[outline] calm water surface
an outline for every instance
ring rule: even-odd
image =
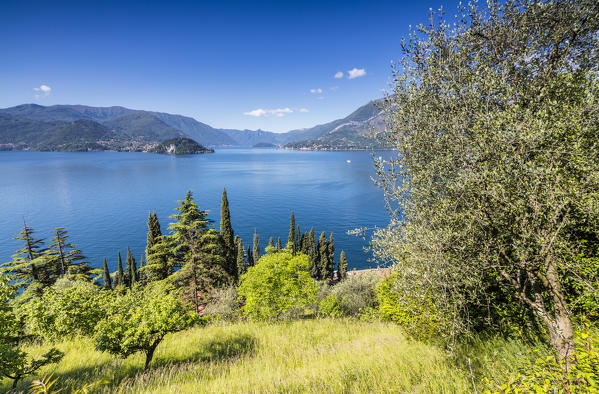
[[[364,268],[376,265],[363,250],[369,241],[345,233],[352,228],[385,226],[387,221],[382,192],[374,186],[370,178],[374,175],[371,152],[311,152],[265,149],[218,149],[215,154],[178,157],[143,153],[96,152],[90,153],[34,152],[0,152],[0,262],[10,261],[10,256],[22,245],[13,239],[22,227],[23,219],[36,230],[38,236],[48,239],[53,228],[62,226],[67,228],[72,240],[94,266],[101,266],[102,258],[107,257],[111,269],[115,269],[117,251],[124,255],[129,245],[137,260],[144,253],[148,212],[156,210],[164,233],[177,201],[183,198],[187,190],[192,189],[199,208],[210,210],[210,217],[218,228],[222,188],[227,188],[233,227],[236,234],[242,237],[245,246],[252,242],[254,229],[258,232],[262,249],[267,245],[269,236],[281,237],[283,244],[287,241],[290,211],[295,211],[296,222],[304,232],[314,226],[317,236],[323,231],[334,233],[337,260],[340,250],[345,250],[351,268]]]

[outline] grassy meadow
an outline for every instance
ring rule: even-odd
[[[473,392],[473,380],[479,390],[489,387],[482,376],[501,383],[511,371],[523,366],[533,358],[528,347],[519,342],[499,340],[475,341],[471,346],[459,351],[457,358],[450,358],[441,348],[408,339],[396,325],[379,322],[365,322],[352,319],[317,319],[275,323],[247,323],[215,324],[168,335],[158,347],[151,370],[143,372],[144,358],[140,353],[123,360],[95,350],[91,339],[79,338],[57,343],[57,348],[66,353],[64,359],[59,363],[42,368],[36,377],[52,374],[58,380],[54,386],[68,393],[98,380],[108,380],[107,384],[94,387],[91,392],[158,393],[231,392],[423,392],[448,393]],[[26,391],[34,377],[29,377],[19,384],[19,390]],[[47,346],[32,346],[26,350],[39,355]],[[0,392],[8,391],[11,383],[5,378],[0,386]]]

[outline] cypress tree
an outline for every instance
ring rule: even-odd
[[[119,250],[118,255],[118,263],[117,272],[115,276],[114,287],[123,286],[125,285],[125,281],[123,268],[122,259]]]
[[[327,276],[331,281],[334,277],[335,267],[335,260],[334,258],[335,248],[334,244],[333,233],[331,232],[328,243],[328,249],[327,264],[328,262],[327,271]]]
[[[298,225],[296,226],[295,239],[295,250],[297,251],[301,251],[301,247],[300,243],[301,237],[300,226]]]
[[[269,238],[269,242],[266,251],[271,253],[275,251],[276,251],[275,245],[274,242],[274,238],[272,236]]]
[[[135,260],[131,253],[129,246],[127,252],[126,264],[124,272],[124,283],[127,287],[131,287],[133,283],[137,282],[137,269]]]
[[[224,242],[225,250],[225,256],[227,271],[235,277],[237,273],[236,256],[236,248],[233,229],[231,223],[229,205],[226,190],[224,187],[221,199],[220,226],[220,234]]]
[[[292,253],[295,253],[296,250],[295,245],[295,232],[296,228],[295,227],[295,218],[294,213],[292,210],[290,217],[290,228],[288,237],[288,241],[286,247],[286,248],[291,250]]]
[[[236,239],[237,247],[237,254],[236,259],[238,274],[238,278],[244,273],[246,272],[246,266],[244,249],[241,238],[237,237]]]
[[[320,275],[319,267],[318,262],[318,251],[316,246],[316,242],[314,228],[311,228],[309,233],[307,246],[306,248],[308,253],[307,253],[310,259],[311,267],[311,274],[314,279],[319,279]]]
[[[112,289],[112,283],[111,279],[110,274],[107,263],[106,258],[104,258],[103,267],[104,274],[103,275],[104,284],[104,288],[108,290]]]
[[[145,250],[146,256],[146,260],[149,261],[152,247],[157,243],[161,241],[161,235],[162,237],[161,228],[155,211],[151,213],[149,213],[147,226],[148,226],[147,240],[146,251]]]
[[[277,251],[280,251],[282,248],[281,239],[282,238],[278,237],[277,244]]]
[[[252,253],[251,248],[248,244],[247,251],[247,267],[253,266],[254,264],[254,260],[252,256]]]
[[[340,258],[338,264],[338,272],[337,276],[339,281],[341,281],[347,278],[347,271],[348,263],[346,257],[345,251],[341,251]]]
[[[328,254],[328,244],[326,236],[324,230],[320,236],[318,242],[318,263],[319,279],[327,279]]]
[[[146,271],[142,269],[146,266],[145,265],[144,259],[143,254],[140,258],[140,264],[139,268],[138,273],[139,282],[143,284],[144,286],[146,283],[145,272]]]
[[[256,229],[255,229],[253,241],[253,255],[252,253],[253,261],[253,265],[257,265],[259,258],[260,260],[260,255],[259,238]]]

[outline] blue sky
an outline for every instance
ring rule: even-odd
[[[408,33],[408,26],[427,22],[429,8],[449,7],[449,15],[456,3],[439,0],[409,1],[253,1],[179,2],[83,1],[69,2],[49,1],[39,2],[0,0],[0,108],[31,102],[43,105],[64,104],[82,104],[94,106],[120,105],[131,108],[161,111],[191,116],[214,127],[282,131],[312,126],[343,117],[370,100],[382,97],[382,90],[388,87],[391,75],[390,63],[400,57],[400,40]]]

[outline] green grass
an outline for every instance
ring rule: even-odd
[[[461,361],[452,361],[441,348],[407,339],[398,326],[379,322],[325,319],[274,323],[242,323],[199,327],[167,336],[157,349],[151,370],[143,372],[144,357],[140,353],[124,360],[93,350],[93,341],[84,337],[55,344],[66,355],[59,364],[43,368],[36,377],[52,374],[58,379],[57,386],[68,392],[101,379],[107,379],[110,383],[96,390],[100,392],[113,392],[120,388],[126,393],[261,392],[418,392],[452,393],[473,391],[471,374],[463,361],[469,357],[477,357],[472,364],[476,384],[480,385],[482,375],[492,374],[499,380],[521,362],[516,354],[523,351],[517,342],[482,342],[465,349]],[[0,386],[0,393],[8,390],[11,383],[5,379]],[[19,389],[26,390],[34,376],[19,384]],[[40,354],[47,346],[32,346],[29,350]],[[501,368],[493,367],[496,362],[502,363]]]

